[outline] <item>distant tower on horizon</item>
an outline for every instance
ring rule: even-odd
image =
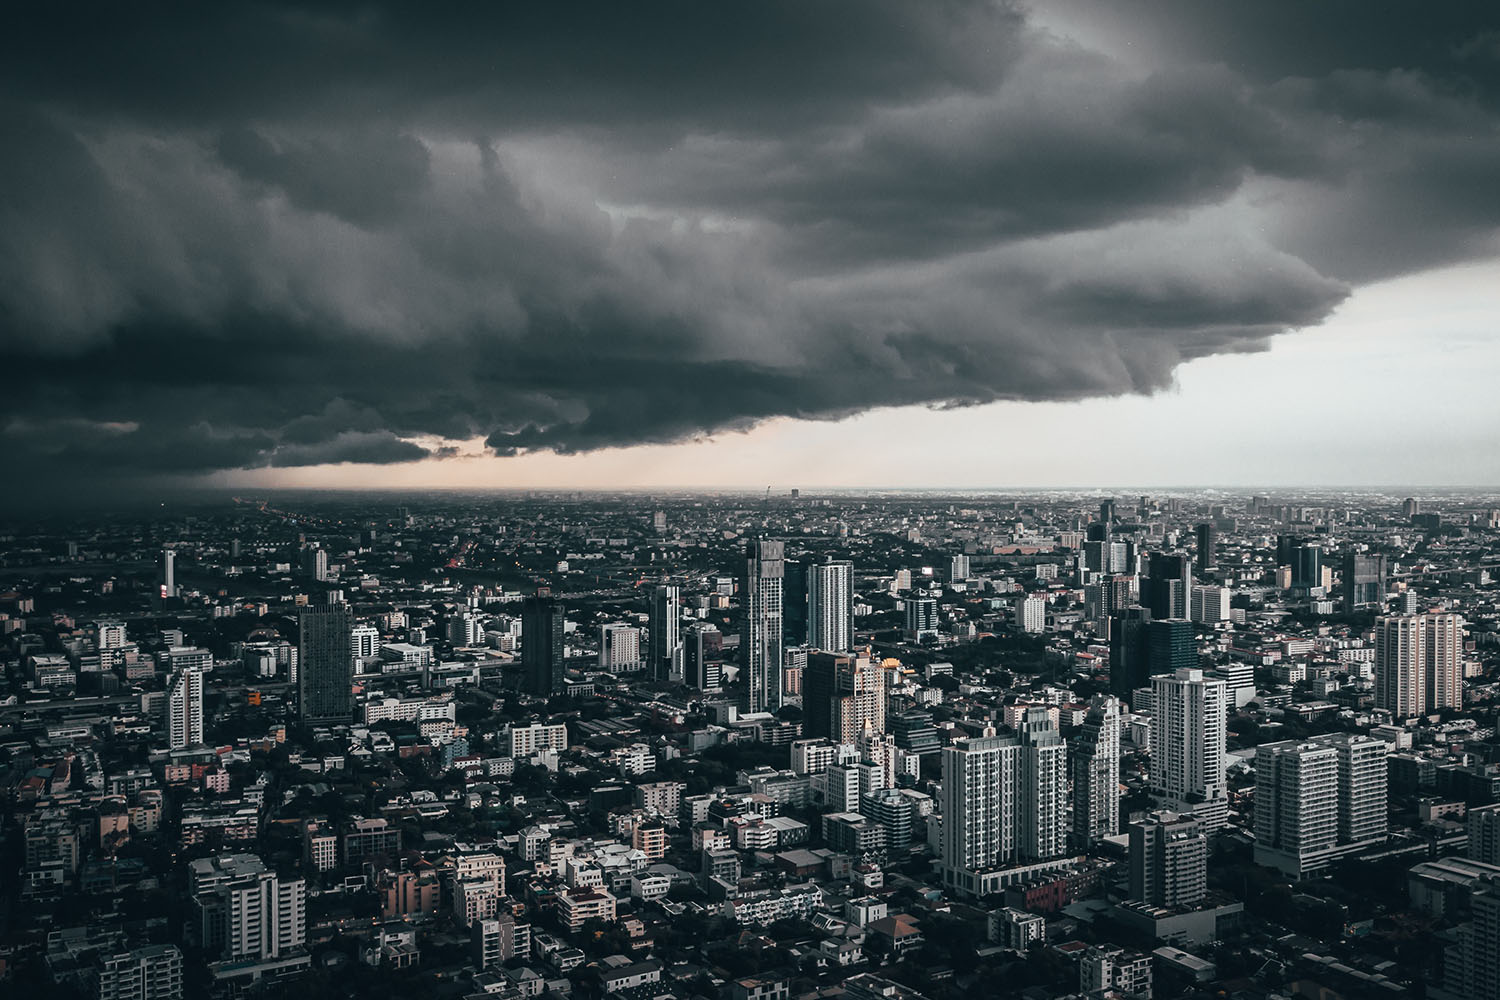
[[[162,554],[162,574],[161,597],[165,599],[174,599],[178,596],[175,578],[175,551],[170,548],[164,548]]]

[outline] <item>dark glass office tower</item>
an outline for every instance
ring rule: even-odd
[[[352,692],[353,660],[351,638],[352,622],[348,604],[339,602],[307,607],[299,615],[298,679],[301,718],[306,721],[352,719]]]
[[[1150,610],[1152,618],[1187,618],[1189,610],[1188,606],[1191,594],[1191,567],[1187,556],[1179,553],[1153,553],[1148,560],[1148,579],[1146,583],[1146,605]]]
[[[1209,571],[1217,567],[1217,529],[1212,522],[1197,524],[1196,531],[1197,550],[1196,554],[1197,572],[1200,577],[1206,577]]]
[[[1133,690],[1149,685],[1150,671],[1146,627],[1153,617],[1148,609],[1138,606],[1123,608],[1110,617],[1110,671],[1111,693],[1127,703],[1131,700]]]
[[[1192,623],[1185,619],[1154,619],[1146,624],[1148,669],[1151,676],[1171,675],[1181,668],[1195,668],[1199,667],[1195,633]]]
[[[544,697],[562,693],[565,681],[564,607],[545,593],[524,600],[522,610],[522,661],[525,689],[529,693]]]

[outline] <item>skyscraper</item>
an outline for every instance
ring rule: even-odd
[[[1310,589],[1322,586],[1322,547],[1317,544],[1302,544],[1294,551],[1292,563],[1292,587],[1302,589]]]
[[[1198,524],[1195,531],[1197,548],[1195,558],[1197,572],[1200,577],[1206,577],[1209,572],[1217,567],[1217,530],[1212,521]]]
[[[1065,819],[1067,811],[1067,748],[1049,711],[1039,706],[1026,709],[1020,723],[1021,762],[1018,795],[1018,848],[1021,859],[1043,860],[1062,856],[1066,851],[1068,831]]]
[[[1146,588],[1146,604],[1153,618],[1187,618],[1191,583],[1191,568],[1187,556],[1176,553],[1153,553],[1148,560],[1148,576]]]
[[[970,574],[970,560],[967,554],[955,554],[950,560],[950,581],[957,582],[968,581]]]
[[[525,687],[529,693],[544,697],[562,693],[565,686],[565,623],[566,613],[564,607],[550,596],[550,592],[540,592],[535,596],[526,598],[522,605],[521,655]]]
[[[203,744],[204,740],[203,709],[203,671],[196,667],[185,667],[176,671],[171,680],[167,700],[167,725],[169,750],[178,750]]]
[[[1231,617],[1231,592],[1228,588],[1217,586],[1195,586],[1192,590],[1191,612],[1190,617],[1193,622],[1211,624],[1227,620]]]
[[[686,633],[683,646],[684,682],[689,686],[704,692],[720,691],[722,685],[722,667],[720,659],[722,647],[722,636],[717,627],[709,623],[692,624]]]
[[[1152,679],[1154,709],[1153,748],[1150,764],[1150,783],[1153,796],[1162,805],[1177,812],[1191,813],[1201,819],[1210,833],[1222,828],[1227,820],[1224,759],[1227,733],[1227,693],[1224,681],[1205,677],[1200,669],[1180,669],[1170,676],[1157,676]]]
[[[1359,846],[1384,839],[1387,834],[1387,744],[1364,734],[1339,733],[1317,736],[1305,741],[1286,741],[1262,745],[1257,749],[1255,809],[1256,861],[1298,878],[1327,867],[1336,858]]]
[[[1150,673],[1146,628],[1152,617],[1150,611],[1142,606],[1127,607],[1110,617],[1110,690],[1116,697],[1128,702],[1134,690],[1149,685]]]
[[[1424,637],[1427,691],[1426,699],[1428,711],[1462,708],[1464,676],[1462,657],[1463,633],[1461,616],[1453,613],[1432,612],[1422,616]]]
[[[1020,745],[1011,737],[987,736],[959,739],[943,750],[942,785],[942,857],[945,885],[973,895],[986,895],[991,889],[984,875],[1014,861],[1016,854],[1015,794],[1019,775]]]
[[[1045,708],[1031,708],[1022,716],[1020,736],[988,736],[959,739],[943,750],[941,851],[944,884],[965,894],[985,896],[1004,888],[1006,867],[1058,857],[1066,849],[1066,749]]]
[[[1425,714],[1427,693],[1425,631],[1421,617],[1416,615],[1392,615],[1379,617],[1375,624],[1375,703],[1377,707],[1387,710],[1398,720]]]
[[[783,638],[788,643],[794,645],[807,643],[810,629],[809,607],[810,595],[810,574],[808,564],[797,560],[783,559]]]
[[[885,673],[879,664],[867,655],[844,654],[815,651],[809,654],[803,678],[803,735],[809,737],[825,737],[836,744],[851,743],[866,732],[878,734],[885,731],[886,700]]]
[[[1158,812],[1129,825],[1129,898],[1155,906],[1172,907],[1195,907],[1207,893],[1206,879],[1208,846],[1203,824],[1197,819],[1168,812]]]
[[[1171,675],[1180,669],[1197,667],[1199,662],[1195,632],[1192,623],[1185,619],[1158,619],[1154,618],[1145,625],[1148,664],[1150,675]]]
[[[304,608],[299,617],[298,675],[301,717],[305,720],[332,720],[349,718],[352,714],[352,623],[348,605],[341,601]]]
[[[1468,836],[1467,855],[1469,859],[1495,865],[1500,865],[1500,803],[1469,807],[1467,815],[1467,830]]]
[[[666,682],[682,675],[681,604],[679,586],[662,584],[653,588],[648,611],[648,669],[656,680]]]
[[[904,599],[905,611],[905,635],[908,640],[921,643],[925,638],[936,637],[938,633],[937,601],[931,597],[910,596]]]
[[[1386,557],[1382,554],[1368,555],[1349,550],[1344,556],[1342,570],[1343,610],[1347,615],[1363,607],[1383,604],[1386,596],[1386,578],[1387,572]]]
[[[757,539],[747,542],[744,567],[740,590],[742,627],[740,637],[742,677],[741,708],[747,712],[774,711],[782,705],[782,663],[783,655],[782,586],[784,571],[784,546],[780,540]]]
[[[1290,741],[1261,745],[1256,753],[1255,834],[1256,863],[1276,867],[1296,877],[1326,864],[1326,855],[1334,848],[1337,838],[1337,752],[1333,747],[1307,742]]]
[[[162,583],[160,596],[164,599],[175,599],[178,595],[175,579],[175,551],[170,548],[165,548],[162,553]]]
[[[807,608],[808,620],[807,643],[810,648],[834,652],[844,652],[853,648],[853,564],[847,561],[832,561],[809,567],[807,571]]]
[[[1116,697],[1096,694],[1091,700],[1082,725],[1069,746],[1069,758],[1073,795],[1073,842],[1076,849],[1085,850],[1100,839],[1119,833],[1121,703]]]

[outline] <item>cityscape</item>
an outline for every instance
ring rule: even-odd
[[[757,0],[436,4],[243,0],[179,4],[9,4],[0,46],[0,1000],[1500,1000],[1500,6],[1327,0]]]
[[[209,497],[130,512],[5,524],[0,557],[0,729],[6,809],[3,969],[13,995],[160,998],[257,995],[695,998],[1046,996],[1487,996],[1500,944],[1500,583],[1500,494],[1018,493],[823,492],[781,489],[761,493],[287,493]]]

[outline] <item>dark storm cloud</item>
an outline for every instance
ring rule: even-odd
[[[0,369],[0,439],[40,477],[179,474],[226,468],[392,462],[453,455],[452,441],[482,438],[499,454],[683,440],[784,415],[828,420],[877,406],[1072,398],[1160,390],[1190,358],[1260,349],[1278,332],[1320,322],[1354,284],[1486,252],[1500,218],[1496,35],[1480,8],[1383,27],[1384,16],[1329,20],[1331,5],[1180,5],[1128,8],[1154,20],[1105,24],[1120,8],[1085,7],[1095,39],[1000,4],[908,3],[414,6],[235,4],[161,8],[25,6],[0,42]]]

